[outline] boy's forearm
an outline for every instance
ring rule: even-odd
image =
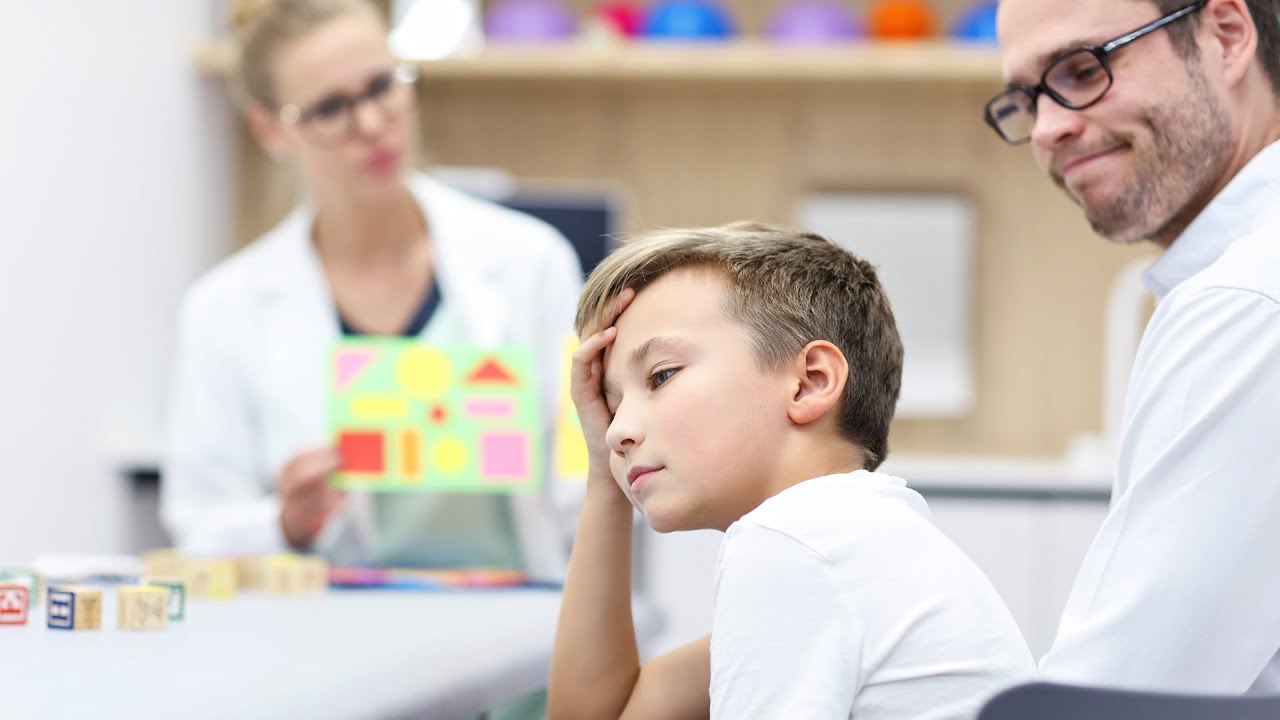
[[[640,667],[631,609],[631,559],[632,507],[610,478],[590,479],[570,560],[555,641],[549,684],[548,713],[551,719],[618,717],[626,705],[638,676]]]

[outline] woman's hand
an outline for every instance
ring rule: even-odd
[[[341,456],[332,446],[305,451],[292,458],[281,472],[277,482],[277,488],[282,501],[281,524],[287,542],[296,549],[308,548],[330,517],[342,507],[346,497],[345,493],[330,486],[326,480],[341,468]]]

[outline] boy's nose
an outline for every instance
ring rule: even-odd
[[[630,412],[624,412],[623,406],[620,405],[605,435],[606,443],[614,453],[620,456],[624,456],[637,444],[642,441],[643,437],[634,413]]]

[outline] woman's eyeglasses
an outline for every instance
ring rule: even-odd
[[[334,145],[351,137],[356,129],[356,112],[360,104],[367,101],[372,103],[388,116],[397,115],[407,108],[411,94],[411,87],[418,77],[418,70],[409,64],[399,64],[372,77],[363,91],[355,95],[333,94],[319,100],[304,108],[293,104],[282,105],[277,112],[277,116],[282,123],[296,126],[308,140],[321,145]]]

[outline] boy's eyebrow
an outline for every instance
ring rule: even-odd
[[[652,337],[634,350],[628,360],[629,366],[641,365],[652,352],[663,350],[678,351],[687,349],[690,344],[679,338],[668,336]]]

